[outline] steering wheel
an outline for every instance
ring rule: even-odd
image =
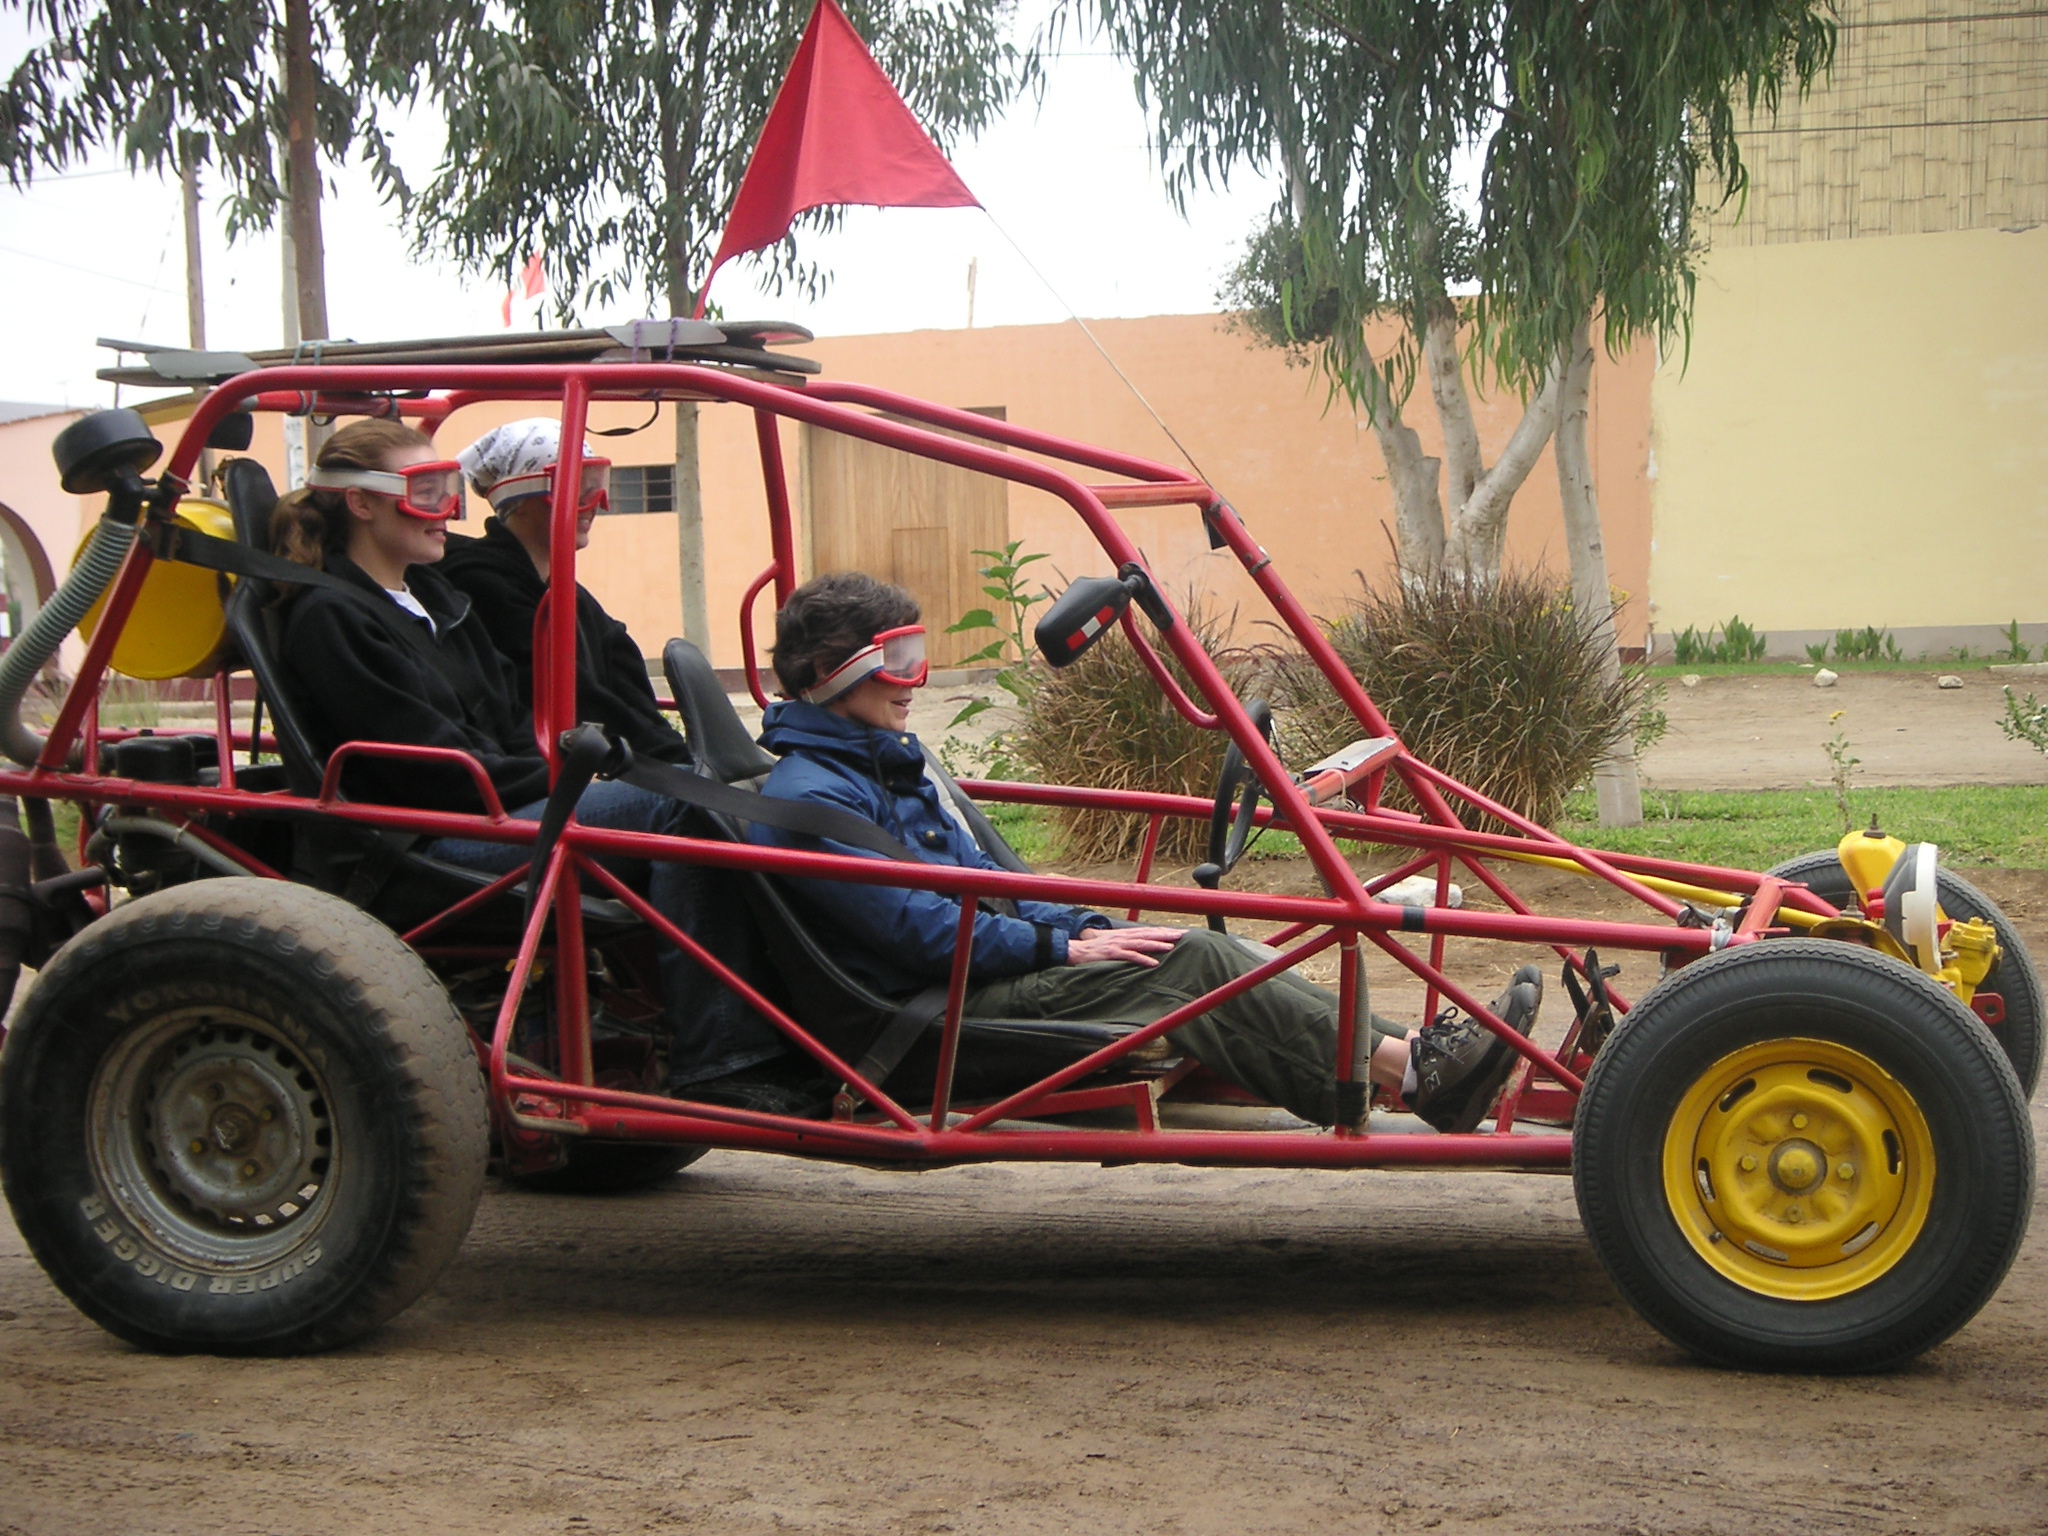
[[[1204,889],[1217,889],[1223,876],[1241,859],[1249,842],[1257,808],[1265,789],[1234,739],[1226,748],[1212,810],[1205,863],[1192,870],[1193,880]],[[1254,699],[1245,706],[1252,722],[1269,745],[1273,738],[1272,710],[1264,699]],[[1210,915],[1207,926],[1219,934],[1227,931],[1222,915]]]

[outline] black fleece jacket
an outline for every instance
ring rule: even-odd
[[[623,624],[608,615],[591,593],[577,585],[577,703],[579,720],[601,723],[623,737],[637,755],[670,762],[687,763],[691,757],[685,740],[658,708],[641,651]],[[513,664],[521,704],[532,708],[533,640],[536,612],[547,587],[517,537],[497,518],[487,520],[482,539],[448,534],[444,559],[436,568],[473,601],[476,613],[497,649]]]
[[[547,768],[533,738],[530,716],[518,703],[512,667],[497,651],[472,610],[472,603],[429,565],[406,569],[408,589],[435,619],[433,628],[395,605],[382,587],[345,557],[331,556],[326,569],[361,589],[362,596],[317,587],[302,589],[286,617],[280,657],[318,745],[328,753],[347,740],[363,740],[455,748],[480,760],[507,810],[543,798],[548,792]],[[469,774],[459,766],[353,759],[343,771],[343,791],[356,800],[475,813],[485,808]],[[416,632],[422,644],[413,644],[378,610],[379,604]]]

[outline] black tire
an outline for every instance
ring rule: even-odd
[[[1938,902],[1949,916],[1963,920],[1982,919],[1991,923],[2003,952],[1979,988],[2004,998],[2005,1019],[1991,1031],[2010,1058],[2026,1099],[2031,1102],[2041,1079],[2044,1057],[2044,1028],[2048,1028],[2048,1007],[2039,977],[2022,940],[2007,918],[1987,896],[1947,868],[1937,870]],[[1767,873],[1800,882],[1836,907],[1860,910],[1860,901],[1834,850],[1824,850],[1786,861]]]
[[[1593,1066],[1576,1117],[1573,1178],[1583,1224],[1610,1277],[1646,1320],[1682,1347],[1715,1364],[1754,1370],[1877,1371],[1906,1362],[1961,1328],[1993,1294],[2021,1245],[2030,1213],[2034,1178],[2033,1130],[2012,1069],[1985,1027],[1936,982],[1894,960],[1842,942],[1786,939],[1750,945],[1692,962],[1657,985],[1626,1018]]]
[[[88,1316],[119,1337],[151,1350],[284,1354],[332,1348],[381,1324],[425,1292],[461,1244],[481,1195],[488,1142],[485,1090],[468,1034],[439,982],[392,932],[340,898],[277,881],[222,878],[133,900],[65,945],[38,978],[0,1055],[0,1177],[19,1229],[51,1279]]]
[[[618,1195],[643,1189],[664,1181],[699,1160],[709,1149],[701,1146],[661,1145],[573,1138],[564,1166],[542,1172],[510,1175],[511,1181],[522,1188],[542,1193]]]

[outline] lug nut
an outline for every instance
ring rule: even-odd
[[[241,1170],[242,1177],[246,1179],[254,1179],[261,1171],[259,1166],[254,1160],[243,1163]]]
[[[1845,1161],[1838,1166],[1837,1175],[1842,1181],[1849,1181],[1854,1179],[1856,1171],[1853,1164]]]
[[[1740,1160],[1740,1168],[1746,1172],[1754,1172],[1758,1165],[1758,1161],[1754,1155],[1744,1155]]]
[[[1785,1214],[1786,1221],[1795,1224],[1800,1223],[1803,1219],[1803,1213],[1800,1207],[1796,1205],[1789,1206]]]
[[[190,1153],[195,1157],[204,1155],[207,1150],[207,1144],[203,1139],[195,1138],[189,1144]]]
[[[275,1120],[277,1114],[276,1107],[266,1104],[259,1112],[259,1119],[267,1123]]]
[[[1804,1129],[1808,1123],[1808,1117],[1803,1113],[1795,1113],[1792,1117],[1792,1126],[1796,1129]]]

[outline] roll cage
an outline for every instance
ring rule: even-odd
[[[542,866],[483,884],[404,933],[415,944],[530,879],[533,890],[489,1041],[479,1041],[496,1113],[527,1132],[733,1147],[921,1166],[1003,1159],[1353,1167],[1411,1165],[1558,1168],[1570,1161],[1569,1123],[1589,1062],[1573,1030],[1555,1052],[1520,1036],[1443,969],[1452,937],[1548,945],[1583,975],[1588,947],[1663,953],[1670,965],[1838,915],[1805,888],[1755,873],[1579,848],[1410,754],[1228,502],[1202,481],[1165,465],[855,383],[777,379],[681,362],[268,366],[221,383],[200,400],[165,468],[147,519],[167,523],[215,426],[234,411],[406,417],[430,432],[464,405],[507,399],[559,405],[564,432],[551,521],[553,591],[574,591],[576,502],[586,418],[593,402],[722,401],[753,413],[773,558],[745,590],[737,617],[748,689],[766,705],[751,621],[764,591],[784,602],[799,580],[794,517],[780,444],[783,421],[812,425],[1043,491],[1067,504],[1115,568],[1145,573],[1147,562],[1116,520],[1118,508],[1188,505],[1202,520],[1213,548],[1227,549],[1357,721],[1365,741],[1342,767],[1309,782],[1290,772],[1162,590],[1122,612],[1117,624],[1170,705],[1193,724],[1228,736],[1265,789],[1254,823],[1294,833],[1326,890],[1322,897],[1160,886],[1150,879],[1165,822],[1212,815],[1210,801],[1169,793],[988,781],[963,786],[979,802],[1130,812],[1148,823],[1136,876],[1120,880],[920,865],[750,845],[740,840],[611,831],[569,821],[545,846]],[[1362,944],[1375,947],[1424,983],[1427,1015],[1446,999],[1478,1019],[1524,1058],[1489,1128],[1469,1135],[1163,1129],[1153,1106],[1179,1079],[1087,1080],[1127,1064],[1186,1019],[1334,947],[1339,963],[1339,1100],[1363,1104],[1367,1085],[1351,1081]],[[958,898],[962,909],[929,1105],[903,1103],[596,861],[602,855],[674,860],[739,871],[924,888]],[[1204,997],[987,1103],[953,1104],[973,920],[980,900],[1025,897],[1126,913],[1277,922],[1279,955]],[[461,753],[402,744],[351,741],[329,755],[317,793],[263,790],[233,758],[274,747],[273,737],[234,729],[228,670],[212,678],[220,783],[192,786],[105,775],[100,748],[125,734],[101,724],[97,707],[110,656],[156,555],[142,538],[116,576],[84,659],[33,768],[0,770],[0,793],[140,811],[171,823],[210,852],[209,864],[275,879],[283,874],[218,828],[247,816],[326,820],[391,833],[535,844],[539,827],[509,817],[478,762]],[[586,920],[590,895],[617,903],[736,992],[868,1108],[853,1117],[802,1120],[598,1085],[593,1067]],[[364,756],[457,762],[472,774],[485,811],[466,814],[349,801],[338,790],[343,763]],[[535,727],[557,783],[575,716],[575,604],[549,602],[536,648]],[[1501,862],[1565,868],[1624,892],[1648,910],[1634,923],[1536,915],[1500,876]],[[540,1074],[512,1050],[517,1018],[544,962],[552,989],[557,1077]],[[1136,1130],[1050,1126],[1030,1118],[1114,1104],[1135,1110]],[[1403,850],[1394,868],[1370,879],[1351,868],[1340,843]],[[1506,911],[1451,908],[1444,899],[1455,872],[1481,884]],[[1396,905],[1376,898],[1392,884],[1418,873],[1437,882],[1433,906]],[[1390,783],[1403,785],[1419,814],[1385,804]],[[1175,680],[1162,648],[1193,682],[1192,695]]]

